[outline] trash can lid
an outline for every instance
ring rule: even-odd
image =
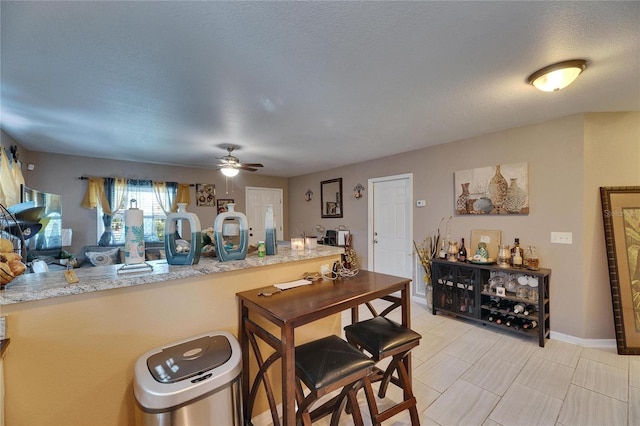
[[[175,383],[184,380],[220,366],[229,360],[232,354],[231,344],[226,336],[220,335],[202,337],[197,339],[165,348],[147,359],[147,366],[154,379],[161,383]]]

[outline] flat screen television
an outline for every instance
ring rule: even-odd
[[[46,207],[41,215],[40,222],[42,226],[41,230],[33,237],[25,241],[29,252],[35,251],[61,251],[62,247],[62,196],[57,194],[47,193],[43,192],[21,185],[21,202],[33,202],[35,207],[42,206]]]

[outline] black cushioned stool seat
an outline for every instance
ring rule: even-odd
[[[295,358],[297,382],[296,393],[298,404],[297,424],[302,423],[306,425],[328,414],[332,414],[331,425],[337,425],[341,413],[349,400],[351,412],[355,425],[362,425],[363,421],[358,405],[356,395],[358,389],[364,385],[362,381],[370,375],[374,366],[374,361],[338,336],[332,335],[327,337],[301,345],[295,348]],[[309,409],[314,402],[321,397],[342,387],[339,395],[326,402],[321,406],[310,412]],[[305,398],[300,381],[304,383],[309,390],[309,394]]]
[[[365,390],[373,425],[379,425],[383,421],[403,411],[408,409],[411,415],[412,425],[420,425],[416,405],[416,400],[413,395],[411,381],[403,361],[413,347],[417,347],[422,336],[418,333],[393,321],[381,316],[377,316],[345,327],[345,335],[348,341],[358,348],[371,354],[371,359],[377,362],[384,358],[394,357],[385,371],[376,368],[365,382]],[[370,382],[381,381],[378,394],[380,398],[384,398],[389,382],[398,386],[403,390],[404,400],[382,412],[378,412],[377,406]],[[395,370],[398,377],[392,377]]]

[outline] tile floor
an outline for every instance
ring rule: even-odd
[[[600,349],[586,348],[556,340],[547,340],[544,348],[539,347],[537,339],[522,337],[444,315],[433,316],[422,304],[412,304],[412,328],[423,335],[421,345],[412,351],[413,383],[422,425],[470,425],[502,426],[522,425],[597,426],[640,425],[640,356],[619,356],[614,349]],[[383,424],[399,426],[411,424],[406,411]],[[380,402],[381,408],[399,395],[391,385],[387,398]],[[360,391],[361,410],[366,418],[367,412],[364,396]],[[351,425],[351,417],[343,414],[339,425]],[[316,423],[323,426],[329,424],[328,417]]]

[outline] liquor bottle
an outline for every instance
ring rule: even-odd
[[[458,260],[462,262],[465,262],[467,259],[467,251],[464,242],[464,238],[461,238],[461,245],[458,252]]]
[[[519,238],[515,238],[514,241],[514,245],[511,249],[511,266],[513,266],[515,267],[514,259],[516,252],[517,251],[518,251],[520,247]],[[522,263],[519,264],[522,265]]]
[[[515,268],[522,268],[523,266],[523,259],[521,254],[521,250],[518,246],[515,251],[515,253],[512,257],[512,266]]]

